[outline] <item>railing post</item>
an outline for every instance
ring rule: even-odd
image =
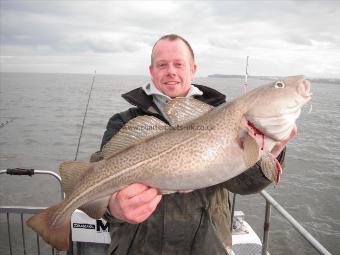
[[[23,217],[23,213],[20,213],[21,223],[22,239],[23,243],[24,255],[26,255],[26,248],[25,239],[24,226]]]
[[[38,255],[40,255],[40,247],[39,236],[40,235],[36,234],[37,241],[37,245]]]
[[[12,252],[12,244],[11,240],[10,225],[9,216],[9,212],[6,213],[7,217],[7,223],[8,237],[9,241],[10,255],[14,254]]]
[[[233,200],[231,212],[231,217],[230,230],[232,233],[233,229],[233,221],[235,209],[236,195],[236,193],[233,193]]]
[[[271,207],[270,203],[266,200],[265,215],[264,227],[263,240],[262,251],[262,255],[267,255],[268,246],[269,236],[270,221],[271,213]]]

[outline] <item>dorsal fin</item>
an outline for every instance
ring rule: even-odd
[[[102,151],[102,155],[105,159],[115,154],[116,154],[125,149],[140,142],[157,135],[163,132],[168,129],[169,129],[169,125],[165,123],[157,118],[152,116],[138,116],[125,124],[116,135],[114,135],[108,143],[103,147]]]
[[[193,98],[186,98],[181,97],[170,100],[166,105],[164,109],[165,111],[166,117],[172,127],[182,125],[195,119],[203,115],[213,109],[214,107]]]

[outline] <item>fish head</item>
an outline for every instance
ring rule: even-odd
[[[245,117],[251,126],[255,128],[268,137],[276,141],[281,141],[288,138],[292,131],[296,127],[295,123],[301,112],[301,107],[311,100],[311,90],[310,82],[302,76],[293,76],[282,80],[278,80],[269,84],[256,88],[245,95],[246,100],[248,101],[250,106],[246,112]]]

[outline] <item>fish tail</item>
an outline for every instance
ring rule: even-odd
[[[55,218],[55,214],[58,209],[61,205],[61,203],[54,206],[52,206],[33,216],[27,220],[27,225],[40,235],[46,242],[57,249],[57,250],[62,251],[67,250],[69,246],[70,222],[71,221],[70,217],[66,220],[58,224],[51,224],[52,220]]]

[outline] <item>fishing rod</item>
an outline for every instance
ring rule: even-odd
[[[243,92],[244,94],[247,93],[248,89],[248,64],[249,56],[247,56],[246,61],[246,66],[245,79],[243,88]]]
[[[91,86],[90,89],[87,102],[86,107],[84,114],[81,128],[78,142],[77,147],[76,153],[75,155],[75,159],[76,161],[78,156],[80,144],[83,131],[84,125],[85,125],[85,121],[88,109],[89,103],[91,96],[94,83],[95,81],[96,71],[95,69],[94,73]]]

